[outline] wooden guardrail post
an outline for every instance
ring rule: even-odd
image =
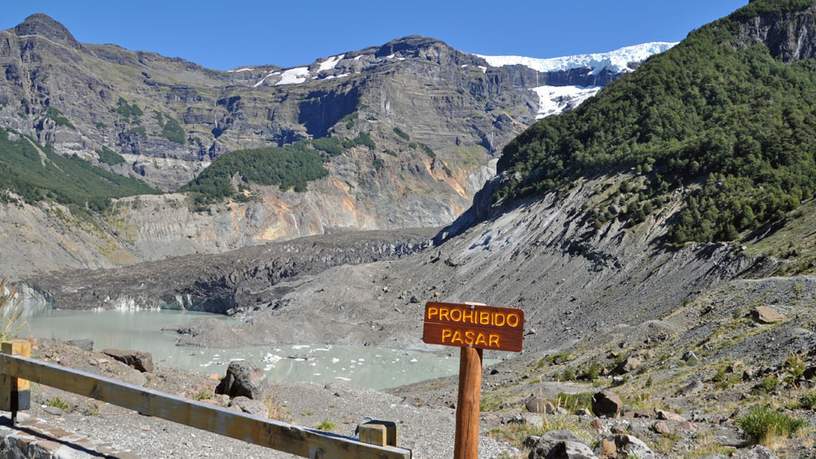
[[[397,446],[397,425],[394,421],[370,420],[358,426],[357,431],[359,440],[363,443],[379,446]]]
[[[18,378],[3,374],[0,374],[0,410],[10,411],[12,424],[16,423],[17,411],[30,409],[30,382],[24,379]],[[31,342],[24,340],[13,340],[11,341],[5,341],[0,344],[0,353],[26,357],[31,357]]]

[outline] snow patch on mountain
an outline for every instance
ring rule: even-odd
[[[339,62],[344,58],[345,54],[341,54],[341,55],[329,57],[324,61],[319,64],[318,72],[322,71],[326,71],[334,69]]]
[[[586,54],[543,59],[520,56],[496,56],[476,55],[487,61],[490,66],[497,67],[512,65],[522,65],[543,73],[550,72],[566,71],[571,69],[590,68],[592,74],[597,74],[604,70],[608,70],[613,73],[625,72],[631,70],[629,64],[642,62],[651,56],[664,52],[677,44],[673,42],[653,42],[621,48],[610,52]]]
[[[595,86],[588,87],[574,86],[541,86],[530,89],[539,97],[539,104],[536,119],[541,119],[549,116],[556,115],[568,110],[572,110],[591,97],[597,94],[601,87]]]
[[[276,86],[292,84],[299,84],[305,82],[309,76],[309,72],[308,67],[298,67],[290,69],[283,72],[279,81],[275,84]]]

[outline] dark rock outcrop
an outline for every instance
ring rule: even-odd
[[[259,400],[262,395],[262,381],[265,375],[259,370],[254,368],[247,363],[242,361],[234,361],[229,364],[226,374],[215,389],[215,394],[223,394],[229,396],[230,398],[243,397],[254,400]]]
[[[137,351],[114,349],[104,349],[102,353],[141,372],[153,372],[154,368],[153,364],[152,355],[149,353]]]

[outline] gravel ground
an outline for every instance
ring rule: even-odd
[[[142,457],[159,458],[240,457],[250,458],[294,457],[217,435],[158,419],[140,415],[131,411],[35,384],[32,388],[32,415],[44,419],[51,425],[75,432]],[[399,445],[413,450],[415,458],[435,458],[452,456],[455,410],[445,407],[414,406],[405,403],[403,397],[376,391],[355,389],[342,383],[324,386],[309,384],[268,386],[268,392],[296,424],[313,427],[323,422],[334,423],[333,432],[345,435],[353,435],[355,427],[367,417],[396,421],[399,426]],[[165,368],[157,368],[154,373],[140,373],[99,353],[89,352],[53,341],[38,343],[33,356],[68,366],[102,374],[171,393],[189,397],[204,390],[212,390],[218,381]],[[484,436],[481,441],[480,458],[496,458],[504,452],[514,452],[513,448]],[[71,407],[64,410],[53,408],[54,400],[62,401]]]

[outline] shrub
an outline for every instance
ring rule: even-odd
[[[54,121],[57,126],[63,126],[75,129],[74,125],[57,109],[53,107],[48,107],[46,111],[46,117]]]
[[[101,150],[97,152],[99,161],[110,166],[115,166],[126,162],[124,158],[119,154],[106,146],[103,146]]]
[[[768,446],[773,446],[779,439],[791,437],[806,425],[805,421],[790,416],[766,406],[758,406],[751,409],[745,416],[741,417],[736,421],[738,425],[753,442]]]
[[[161,129],[161,136],[173,142],[180,144],[186,144],[186,136],[185,132],[177,120],[170,116],[157,112],[153,112]]]
[[[115,111],[118,114],[125,119],[125,121],[138,123],[143,113],[137,104],[129,104],[123,97],[119,97]]]
[[[350,148],[354,146],[365,146],[372,150],[376,149],[376,145],[371,137],[369,133],[364,132],[360,132],[353,140],[345,139],[343,142],[343,146],[346,148]]]
[[[322,151],[326,153],[330,156],[337,156],[343,153],[344,150],[342,142],[339,139],[331,137],[327,137],[325,138],[315,139],[311,141],[312,146],[317,150]]]
[[[809,409],[811,410],[816,409],[816,391],[812,391],[808,393],[801,396],[799,402],[799,406],[804,409]]]
[[[767,393],[773,392],[779,385],[779,378],[773,375],[769,375],[762,379],[759,385],[759,389]]]
[[[410,141],[410,135],[405,132],[398,127],[394,127],[393,130],[394,133],[401,138],[406,141]]]
[[[796,384],[803,376],[806,370],[806,364],[803,358],[799,354],[791,353],[786,360],[784,366],[786,373],[786,381],[792,384]]]

